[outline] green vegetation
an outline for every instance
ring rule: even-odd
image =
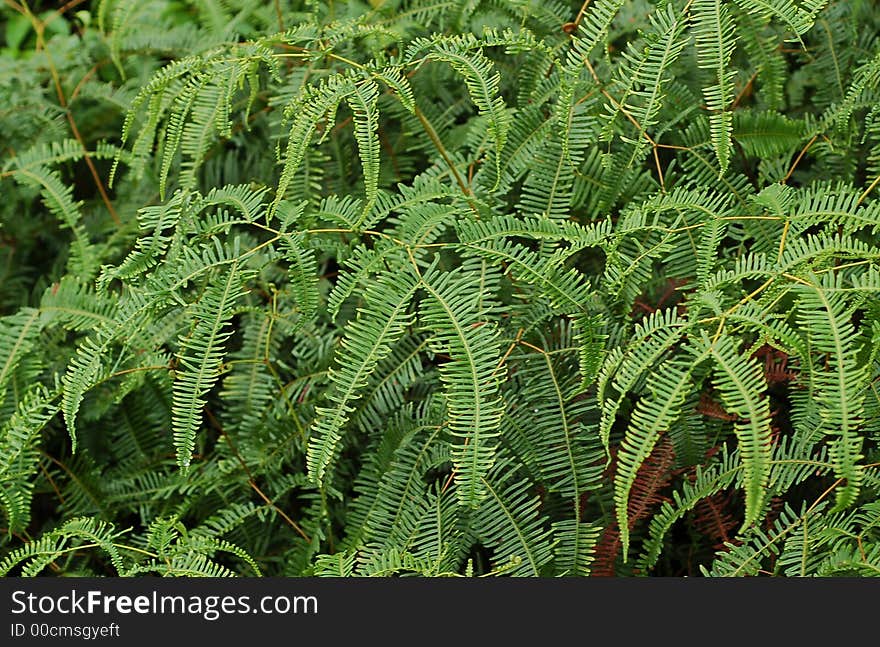
[[[58,3],[6,0],[0,12],[0,493],[0,573],[8,575],[777,575],[878,575],[880,563],[880,6],[868,0],[326,0],[111,0]]]

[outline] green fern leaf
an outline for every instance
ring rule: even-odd
[[[710,113],[711,139],[720,168],[721,175],[726,173],[730,159],[730,139],[733,123],[733,116],[729,109],[734,97],[734,89],[733,82],[736,72],[728,67],[736,44],[736,37],[733,21],[724,0],[694,0],[691,6],[691,12],[697,46],[697,61],[700,68],[710,70],[713,76],[713,84],[704,88],[703,93]]]
[[[858,432],[862,424],[862,413],[868,376],[867,367],[859,362],[858,336],[851,322],[851,311],[832,275],[822,282],[813,274],[810,284],[799,289],[798,320],[808,334],[807,340],[813,352],[827,354],[827,368],[817,368],[813,375],[816,391],[814,396],[819,403],[822,419],[822,431],[832,438],[830,452],[836,478],[843,479],[845,484],[836,491],[835,510],[841,510],[853,504],[859,492],[864,469],[859,464],[863,439]]]
[[[175,448],[178,466],[185,469],[190,465],[197,432],[201,426],[202,411],[206,402],[205,396],[213,387],[221,374],[224,351],[224,344],[233,332],[229,327],[233,315],[236,301],[244,295],[244,274],[234,263],[229,270],[207,289],[193,308],[193,317],[196,322],[189,334],[181,338],[175,373],[172,421]]]
[[[58,408],[54,398],[46,388],[38,384],[33,387],[22,397],[15,413],[0,429],[0,499],[8,520],[9,533],[19,532],[27,528],[31,515],[31,501],[40,454],[38,446],[41,431],[57,412]]]

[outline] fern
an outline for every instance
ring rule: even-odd
[[[483,484],[487,494],[485,502],[476,513],[476,528],[484,542],[495,549],[496,565],[508,559],[516,559],[519,564],[508,572],[512,575],[542,575],[542,569],[553,557],[549,531],[542,528],[540,520],[537,499],[526,493],[527,483],[515,481],[499,473],[505,464],[500,462],[495,474],[488,474],[489,479],[483,478]]]
[[[495,152],[496,172],[500,175],[500,156],[507,140],[510,118],[506,111],[504,101],[499,95],[500,75],[494,71],[491,61],[478,51],[463,51],[467,43],[467,39],[442,39],[433,44],[424,57],[428,60],[438,60],[450,64],[455,71],[462,76],[472,100],[482,114],[488,118],[487,134],[495,144]],[[424,49],[424,45],[418,42],[410,48],[405,58],[411,60]]]
[[[422,277],[422,284],[429,297],[423,308],[423,321],[435,334],[435,351],[448,353],[451,360],[440,367],[440,375],[447,388],[450,431],[459,439],[453,451],[457,494],[462,505],[476,507],[486,494],[486,477],[494,462],[495,444],[502,413],[494,373],[500,352],[492,325],[481,319],[491,314],[491,301],[486,297],[491,294],[496,277],[482,264],[473,264],[470,272],[450,272],[439,278],[430,273]],[[472,294],[480,295],[474,300]]]
[[[630,491],[636,478],[637,471],[650,454],[661,434],[668,429],[681,413],[681,407],[692,386],[690,371],[680,367],[666,365],[648,384],[648,388],[652,391],[650,400],[646,399],[640,400],[639,405],[632,413],[632,418],[618,456],[618,467],[615,477],[614,491],[618,525],[620,529],[625,560],[628,552],[629,542],[629,522],[627,515]],[[698,357],[694,363],[698,363],[703,357]]]
[[[872,3],[816,0],[512,1],[490,0],[272,3],[105,0],[47,14],[8,2],[0,11],[12,27],[0,56],[0,185],[0,382],[0,572],[16,576],[484,576],[877,575],[880,401],[880,212],[878,15]]]
[[[58,410],[53,398],[43,386],[38,384],[22,398],[17,410],[0,431],[0,447],[2,451],[3,461],[0,465],[0,496],[8,522],[9,533],[23,530],[28,524],[31,514],[31,502],[34,484],[34,475],[39,458],[38,446],[40,433],[50,419],[56,414]]]
[[[228,328],[236,301],[243,295],[241,275],[234,264],[224,277],[206,290],[195,306],[193,316],[196,322],[189,334],[180,340],[180,350],[177,355],[172,413],[174,428],[174,442],[178,465],[188,468],[194,447],[196,434],[201,425],[201,412],[205,403],[204,396],[217,382],[223,359],[223,347],[232,332]]]
[[[411,275],[374,283],[366,296],[373,312],[363,310],[357,320],[348,325],[344,344],[345,354],[330,375],[335,388],[329,397],[335,406],[331,409],[318,409],[318,417],[310,434],[308,461],[309,472],[315,480],[322,480],[336,453],[338,444],[342,436],[342,427],[347,421],[358,392],[366,385],[368,377],[378,362],[388,354],[392,343],[400,337],[412,317],[408,310],[411,299],[418,285],[416,278]]]

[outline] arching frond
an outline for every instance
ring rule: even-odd
[[[463,267],[473,270],[437,274],[432,272],[422,277],[422,286],[429,297],[422,307],[422,317],[425,324],[433,333],[432,345],[436,352],[447,353],[451,359],[440,367],[440,375],[446,391],[450,430],[457,440],[452,453],[455,469],[456,491],[462,505],[476,507],[486,494],[486,476],[493,465],[498,432],[502,414],[495,371],[501,353],[493,325],[483,320],[493,311],[493,297],[498,279],[498,275],[484,264],[470,264]]]

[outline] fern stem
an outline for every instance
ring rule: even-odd
[[[66,3],[57,9],[44,21],[44,25],[48,25],[57,18],[61,16],[68,11],[87,1],[85,0],[68,0]]]
[[[84,140],[78,128],[65,96],[57,69],[50,51],[45,45],[44,32],[47,23],[33,15],[26,1],[23,1],[21,6],[26,16],[30,19],[37,37],[37,49],[44,52],[59,102],[64,112],[72,133],[83,150],[83,158],[86,163],[98,191],[112,219],[117,227],[121,227],[122,223],[108,195],[90,155]]]

